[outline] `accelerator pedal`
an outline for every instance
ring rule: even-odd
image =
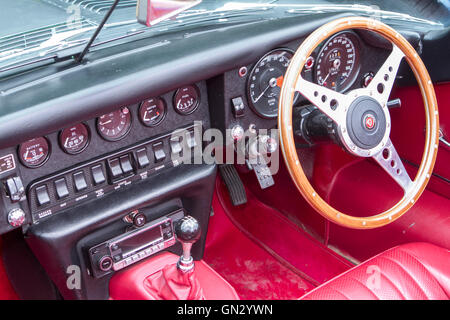
[[[223,164],[219,166],[219,171],[222,178],[225,183],[229,193],[233,206],[241,205],[247,203],[247,198],[245,189],[243,183],[240,178],[233,164]]]

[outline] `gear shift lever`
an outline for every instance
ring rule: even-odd
[[[192,272],[194,269],[194,263],[193,259],[191,255],[191,249],[193,244],[200,238],[201,232],[200,224],[196,219],[191,216],[185,216],[176,223],[175,228],[175,232],[177,236],[178,240],[182,245],[183,253],[180,258],[177,264],[177,267],[181,272],[186,273]]]

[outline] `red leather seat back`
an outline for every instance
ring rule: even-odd
[[[320,300],[349,299],[355,300],[370,299],[413,299],[417,300],[428,299],[449,299],[450,295],[450,250],[426,243],[412,243],[395,247],[376,256],[323,284],[305,295],[300,299],[316,299]]]

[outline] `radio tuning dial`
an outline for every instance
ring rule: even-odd
[[[112,258],[108,255],[109,256],[104,256],[99,260],[98,265],[99,269],[105,272],[111,270],[113,263],[113,262]]]

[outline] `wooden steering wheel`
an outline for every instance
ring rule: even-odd
[[[380,21],[361,17],[349,17],[335,20],[324,25],[313,32],[300,46],[292,59],[284,77],[279,103],[278,125],[280,132],[280,142],[283,156],[291,177],[299,191],[316,211],[329,220],[346,227],[358,229],[368,229],[384,226],[398,219],[412,207],[424,190],[431,176],[437,154],[439,139],[439,128],[438,109],[433,85],[426,68],[417,53],[405,38],[393,29]],[[295,90],[299,92],[335,123],[340,141],[347,151],[359,157],[371,157],[405,190],[401,200],[391,208],[377,215],[366,217],[354,217],[338,211],[321,198],[309,182],[301,166],[295,147],[292,122],[292,107]],[[301,72],[307,59],[315,48],[323,41],[332,35],[345,29],[360,29],[371,30],[381,35],[392,43],[392,51],[367,87],[353,90],[344,94],[302,79]],[[426,123],[426,142],[420,166],[415,179],[411,180],[389,136],[391,125],[390,116],[387,104],[400,63],[404,56],[416,78],[422,94],[425,109]],[[372,141],[367,145],[360,142],[368,140],[364,138],[375,125],[381,132],[377,141]],[[365,118],[371,117],[369,121]]]

